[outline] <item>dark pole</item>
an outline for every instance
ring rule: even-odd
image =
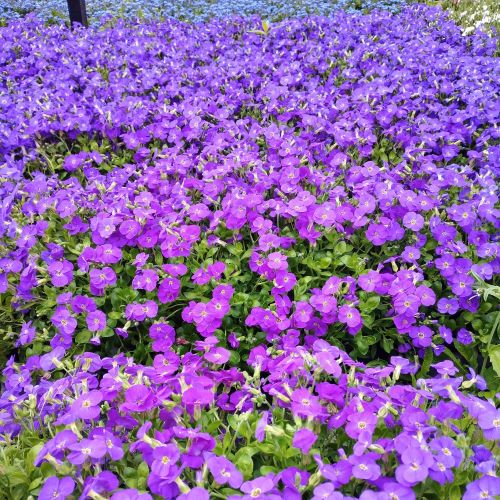
[[[84,26],[88,26],[88,23],[86,11],[85,0],[67,0],[70,20],[70,24],[73,25],[73,23],[79,23]]]

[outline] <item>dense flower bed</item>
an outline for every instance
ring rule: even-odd
[[[465,36],[479,30],[489,33],[494,31],[497,35],[500,27],[500,4],[493,0],[462,0],[458,1],[447,0],[440,2],[441,6],[449,11],[452,18],[462,27]]]
[[[264,18],[274,19],[285,17],[303,16],[311,14],[331,15],[340,9],[350,12],[361,12],[374,9],[381,9],[391,11],[397,11],[406,4],[406,0],[319,0],[312,2],[301,0],[183,0],[176,1],[165,0],[85,0],[89,17],[94,21],[106,16],[134,17],[139,16],[149,18],[169,17],[192,21],[200,21],[212,18],[222,18],[234,16],[235,14],[245,16],[257,14]],[[30,12],[36,13],[40,18],[53,21],[67,18],[67,0],[0,0],[0,18],[11,19],[20,17]]]
[[[287,21],[270,25],[253,19],[216,21],[195,26],[178,22],[128,24],[118,20],[105,27],[72,32],[61,26],[45,27],[29,18],[0,29],[0,155],[1,198],[0,296],[4,342],[10,343],[0,403],[0,486],[10,497],[146,499],[151,498],[342,499],[493,498],[500,493],[495,456],[500,417],[494,403],[500,355],[494,334],[498,324],[498,199],[495,188],[499,155],[496,98],[496,40],[480,34],[466,37],[436,9],[416,7],[394,17],[387,13]]]

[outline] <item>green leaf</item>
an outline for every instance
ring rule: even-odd
[[[360,303],[359,307],[362,312],[368,313],[374,310],[379,306],[380,302],[380,296],[371,296],[365,301]]]
[[[418,373],[417,378],[425,378],[427,375],[431,364],[433,360],[433,353],[432,349],[427,349],[425,353],[424,359],[419,372]]]
[[[31,482],[28,489],[30,490],[28,491],[32,491],[39,487],[43,480],[43,477],[37,477]]]
[[[16,466],[5,467],[5,473],[8,478],[9,484],[12,487],[19,485],[25,485],[29,484],[28,477],[24,470]]]
[[[394,340],[390,338],[384,337],[382,341],[382,348],[383,348],[385,352],[390,353],[393,351],[394,345]]]
[[[34,467],[34,462],[38,454],[42,448],[44,443],[40,442],[31,448],[27,454],[26,459],[26,464],[27,472],[30,473],[33,471]]]
[[[494,369],[498,376],[500,376],[500,345],[493,345],[489,347],[488,352],[489,358],[492,365]]]
[[[75,336],[75,340],[76,344],[84,344],[88,343],[91,337],[91,332],[88,330],[82,330]]]
[[[239,456],[236,461],[235,464],[236,466],[244,476],[246,480],[247,479],[251,477],[253,472],[253,461],[251,457],[243,454],[244,455]]]

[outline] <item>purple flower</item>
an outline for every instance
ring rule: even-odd
[[[314,495],[311,500],[342,500],[346,497],[340,492],[336,492],[334,484],[329,482],[326,482],[315,487],[314,491]]]
[[[367,411],[357,413],[353,413],[347,417],[348,423],[345,427],[346,434],[354,439],[357,439],[361,433],[366,432],[373,433],[377,424],[378,418],[375,414]]]
[[[396,477],[399,483],[409,487],[425,480],[429,473],[429,469],[433,463],[432,455],[428,452],[416,447],[411,447],[402,452],[401,459],[402,463],[396,470]]]
[[[415,500],[416,496],[412,489],[408,487],[401,485],[396,482],[387,482],[382,487],[383,491],[387,494],[389,499],[400,500]]]
[[[465,500],[496,500],[500,494],[500,478],[491,476],[485,476],[467,485],[465,493],[462,498]]]
[[[31,343],[34,339],[36,334],[36,329],[32,325],[32,320],[22,324],[21,329],[18,340],[16,343],[17,347]]]
[[[247,500],[264,497],[263,496],[274,488],[273,480],[269,477],[259,477],[259,478],[249,481],[244,482],[240,487],[241,491],[247,494],[243,498]]]
[[[314,444],[316,442],[317,438],[316,434],[307,428],[303,428],[295,432],[292,442],[292,445],[296,448],[300,449],[303,454],[308,454],[311,448]]]
[[[52,284],[56,287],[63,287],[67,285],[72,281],[73,277],[73,272],[74,266],[68,261],[65,260],[61,261],[54,262],[48,266],[48,271],[51,277]]]
[[[403,224],[406,228],[410,229],[416,232],[423,228],[424,222],[424,218],[420,214],[413,212],[408,212],[403,218]]]
[[[207,464],[209,470],[218,484],[223,485],[227,483],[233,488],[238,489],[243,481],[243,477],[239,470],[235,467],[233,463],[223,456],[213,456],[208,459]]]
[[[99,290],[104,288],[115,284],[117,279],[116,274],[111,267],[104,267],[101,269],[92,269],[90,272],[90,285],[94,288]]]
[[[140,384],[132,386],[125,391],[125,402],[121,405],[120,409],[124,411],[141,412],[150,410],[155,404],[155,396],[149,388],[143,385]]]
[[[220,365],[225,363],[229,360],[230,356],[230,352],[228,350],[221,347],[217,347],[208,351],[210,352],[205,353],[204,358],[208,361],[215,364]]]
[[[178,496],[177,498],[180,500],[210,500],[210,496],[208,491],[206,489],[199,487],[194,487],[188,492]]]
[[[43,355],[40,358],[40,363],[39,361],[40,366],[43,370],[48,371],[60,364],[60,358],[61,360],[67,351],[61,346],[59,346],[55,348],[54,347],[53,351]]]
[[[166,477],[169,475],[171,467],[175,466],[176,463],[180,457],[179,450],[175,444],[166,444],[168,445],[156,447],[153,451],[153,461],[151,465],[151,470],[156,474],[161,477]]]
[[[103,394],[99,391],[90,391],[77,398],[71,407],[71,412],[76,418],[80,418],[84,420],[90,420],[98,418],[101,410],[99,405],[103,399]]]
[[[268,255],[267,260],[267,264],[269,268],[275,271],[286,271],[288,267],[287,258],[286,256],[278,252],[273,252]]]
[[[91,332],[103,331],[106,327],[106,316],[101,310],[95,310],[97,311],[90,312],[87,316],[86,320],[88,328]]]
[[[354,455],[349,458],[349,461],[352,466],[352,476],[358,479],[369,481],[373,481],[380,477],[381,471],[380,466],[376,462],[377,455],[372,453],[359,456],[354,456]]]
[[[453,315],[457,312],[459,308],[459,301],[453,298],[447,299],[449,298],[442,298],[438,301],[437,305],[438,311],[443,314],[446,314]]]
[[[64,477],[59,479],[55,476],[49,476],[45,481],[37,497],[41,500],[64,500],[73,493],[75,487],[75,483],[73,479],[69,477]]]
[[[413,341],[413,344],[417,347],[427,347],[431,345],[432,341],[433,332],[428,326],[423,325],[416,327],[410,327],[409,334]]]
[[[486,439],[493,440],[500,440],[500,409],[495,409],[490,406],[487,410],[479,414],[477,418],[479,427],[481,428]]]
[[[193,387],[186,390],[182,395],[182,400],[185,405],[192,405],[207,406],[211,404],[214,399],[214,395],[213,391],[197,387]]]
[[[146,269],[136,275],[133,280],[132,285],[133,289],[142,289],[148,292],[153,291],[156,287],[159,278],[155,271],[150,269]]]
[[[269,417],[269,413],[268,411],[264,411],[261,416],[257,422],[255,433],[255,438],[256,436],[257,441],[262,442],[264,441],[266,428],[268,424]]]
[[[339,308],[338,315],[339,321],[343,323],[347,324],[347,326],[351,328],[355,328],[361,325],[362,321],[361,316],[358,310],[354,307],[350,305],[344,305]]]
[[[463,328],[461,328],[457,333],[457,335],[456,340],[460,343],[466,345],[471,344],[473,341],[473,337],[471,333],[467,329]]]
[[[304,417],[318,417],[324,414],[324,409],[320,403],[318,398],[310,393],[307,389],[298,389],[293,392],[291,397],[292,405],[292,409],[293,413],[299,416]]]
[[[75,465],[82,465],[87,460],[97,460],[103,458],[107,451],[106,445],[103,440],[95,439],[83,439],[79,442],[75,443],[69,443],[68,448],[73,451],[67,457],[69,462]]]
[[[173,302],[178,296],[180,292],[181,286],[180,281],[176,278],[172,277],[168,277],[163,280],[160,284],[158,290],[158,298],[161,303]]]
[[[417,313],[420,305],[420,300],[417,295],[409,294],[398,294],[394,300],[394,306],[397,313],[403,315],[409,315],[413,316]]]

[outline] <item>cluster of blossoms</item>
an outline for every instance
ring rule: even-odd
[[[87,14],[91,21],[99,20],[104,17],[115,16],[127,18],[173,18],[189,21],[198,22],[213,18],[225,18],[237,15],[245,16],[258,15],[264,18],[273,19],[311,15],[331,15],[340,9],[350,13],[360,13],[376,9],[383,9],[391,12],[395,12],[406,6],[407,0],[318,0],[314,2],[308,2],[304,0],[180,0],[173,1],[169,0],[86,0]],[[42,19],[50,21],[60,21],[68,18],[68,9],[66,0],[0,0],[0,19],[17,19],[29,13],[34,13]]]
[[[500,265],[498,234],[498,100],[496,40],[480,33],[467,38],[439,9],[415,6],[395,15],[380,11],[357,17],[345,13],[265,24],[255,19],[216,20],[195,26],[178,21],[128,23],[120,19],[90,30],[50,26],[27,17],[0,30],[0,158],[0,298],[6,319],[5,340],[13,347],[3,373],[0,401],[0,445],[12,448],[36,444],[22,496],[86,499],[217,498],[412,499],[418,497],[493,499],[500,494],[495,448],[500,437],[500,417],[494,401],[497,384],[489,357],[498,320],[498,302],[491,293]]]

